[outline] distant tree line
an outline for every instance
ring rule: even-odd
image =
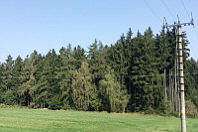
[[[127,112],[151,112],[170,113],[179,111],[179,98],[177,98],[178,92],[175,88],[174,78],[176,51],[176,36],[174,30],[162,31],[158,34],[154,35],[150,27],[142,34],[139,32],[134,36],[130,28],[126,35],[122,34],[120,38],[115,44],[107,46],[96,40],[90,45],[87,53],[80,45],[73,48],[70,44],[66,47],[62,47],[57,54],[54,49],[50,50],[46,55],[42,55],[35,51],[24,59],[19,56],[14,61],[10,54],[4,63],[0,63],[0,103],[15,105],[27,106],[33,108],[66,109],[71,109],[89,111]],[[185,72],[185,81],[187,106],[189,110],[197,112],[198,104],[198,62],[193,59],[189,59],[189,50],[187,47],[189,43],[184,32],[183,35],[184,56]]]

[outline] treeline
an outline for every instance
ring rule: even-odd
[[[115,44],[108,46],[97,40],[89,46],[87,53],[83,48],[79,46],[72,48],[70,44],[66,47],[62,47],[57,54],[54,49],[50,50],[46,55],[42,55],[35,51],[24,59],[19,56],[15,60],[9,55],[5,63],[0,63],[0,103],[12,105],[16,104],[33,108],[66,109],[72,109],[90,111],[126,112],[150,112],[157,111],[162,113],[173,112],[177,112],[179,109],[178,89],[176,87],[175,79],[176,37],[174,30],[166,31],[162,30],[159,34],[154,35],[150,27],[142,35],[139,31],[135,37],[130,28],[126,35],[123,34]],[[185,79],[187,107],[191,110],[197,111],[198,105],[198,62],[193,59],[188,59],[189,55],[189,49],[187,49],[188,41],[184,32],[184,38],[183,42],[184,47]]]

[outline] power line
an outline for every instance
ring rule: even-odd
[[[164,1],[165,0],[160,0],[163,5],[164,5],[166,9],[169,13],[174,21],[175,17],[168,6]]]
[[[156,14],[158,13],[155,13],[155,12],[152,7],[151,7],[147,1],[148,0],[143,0],[145,4],[153,15],[154,16],[155,16],[157,20],[161,23],[162,22],[161,18]]]
[[[191,19],[191,17],[187,9],[183,0],[180,0],[183,7],[188,17]]]
[[[192,15],[191,13],[191,16],[188,10],[185,5],[184,0],[180,0],[183,7],[187,15],[191,20],[192,18],[191,19]],[[198,42],[198,33],[196,29],[195,28],[194,26],[193,30],[194,28],[194,33],[197,40]]]

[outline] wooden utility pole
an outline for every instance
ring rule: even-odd
[[[186,132],[186,122],[185,105],[185,95],[184,80],[184,76],[183,59],[183,46],[182,41],[183,43],[182,36],[182,26],[187,26],[194,25],[194,23],[193,19],[188,23],[181,23],[179,19],[178,20],[178,21],[172,25],[170,25],[166,24],[167,29],[169,27],[174,27],[176,29],[176,33],[178,40],[177,39],[178,54],[179,68],[178,66],[179,72],[179,79],[180,95],[180,102],[181,100],[180,105],[181,103],[180,109],[182,110],[180,110],[181,126],[181,132]]]
[[[175,48],[176,48],[175,52],[176,58],[175,57],[174,71],[174,89],[175,103],[174,101],[175,105],[175,112],[179,111],[178,110],[178,100],[177,93],[178,93],[177,89],[178,91],[177,87],[178,89],[177,82],[177,36],[176,38],[176,44]]]
[[[180,90],[181,106],[181,115],[180,113],[181,119],[181,132],[186,132],[186,121],[185,117],[186,119],[185,112],[185,100],[184,85],[184,80],[183,65],[183,54],[182,39],[182,33],[181,26],[179,25],[176,30],[177,30],[178,40],[178,54],[179,60],[178,58],[179,62],[179,76]],[[180,21],[179,22],[180,24]]]

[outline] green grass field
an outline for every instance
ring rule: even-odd
[[[114,113],[110,114],[105,112],[85,112],[67,111],[59,110],[61,111],[56,111],[44,109],[36,109],[14,108],[5,108],[0,110],[0,132],[39,132],[43,131],[54,132],[60,131],[69,132],[111,132],[109,131],[118,132],[159,132],[164,131],[175,132],[180,131],[180,119],[173,117],[166,117],[151,115],[145,115],[129,113],[130,114],[120,114]],[[187,126],[188,132],[198,132],[198,119],[187,119]]]

